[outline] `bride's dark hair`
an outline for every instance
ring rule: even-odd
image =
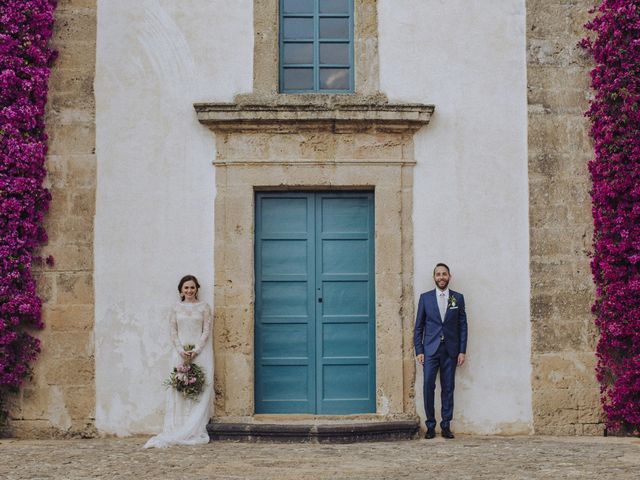
[[[200,287],[200,285],[196,277],[192,275],[184,275],[180,280],[178,286],[178,291],[180,295],[181,301],[184,301],[185,298],[181,293],[182,286],[188,281],[192,281],[195,283],[196,287],[196,293],[195,298],[198,299],[198,291]]]

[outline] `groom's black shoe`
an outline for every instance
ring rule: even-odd
[[[443,438],[448,439],[454,439],[455,437],[455,436],[451,431],[449,428],[443,428],[441,433]]]
[[[425,435],[425,439],[431,439],[435,438],[435,429],[433,428],[428,428],[426,433]]]

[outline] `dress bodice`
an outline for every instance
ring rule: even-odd
[[[172,312],[171,321],[172,338],[174,345],[179,353],[188,344],[194,345],[198,353],[202,348],[207,340],[211,331],[211,312],[210,308],[206,302],[186,303],[188,302],[179,302],[174,307]]]

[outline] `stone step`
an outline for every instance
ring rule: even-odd
[[[207,428],[211,441],[224,440],[247,442],[317,443],[345,443],[398,440],[410,440],[416,438],[419,430],[419,419],[413,420],[385,420],[360,422],[347,420],[342,422],[333,420],[324,421],[320,420],[306,423],[294,422],[263,423],[259,422],[210,422]]]

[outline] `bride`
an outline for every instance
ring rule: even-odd
[[[193,401],[171,387],[167,393],[163,431],[147,441],[143,448],[165,448],[171,445],[191,445],[209,443],[209,438],[206,427],[210,418],[213,392],[213,371],[214,365],[212,343],[210,337],[212,326],[211,310],[208,303],[198,300],[199,283],[194,275],[186,275],[179,282],[178,289],[181,299],[173,308],[170,315],[171,337],[174,348],[172,356],[172,365],[176,366],[188,360],[193,361],[203,368],[206,379],[206,385],[199,397]],[[185,345],[196,345],[192,351],[185,351]]]

